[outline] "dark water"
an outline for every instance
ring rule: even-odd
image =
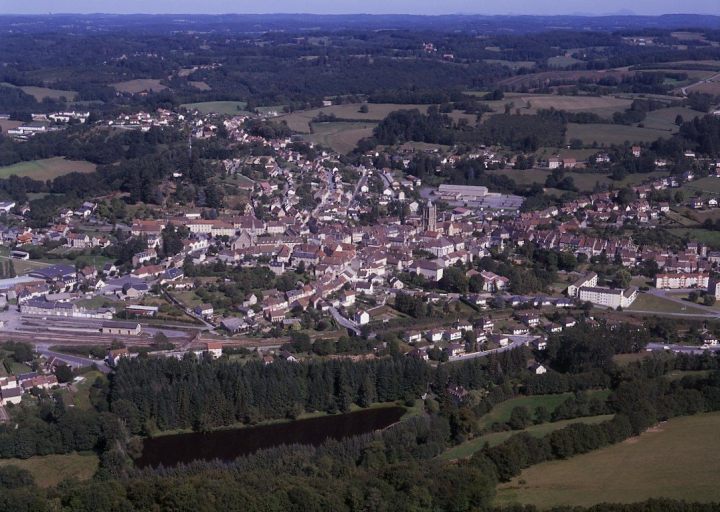
[[[401,407],[388,407],[364,410],[356,412],[261,426],[209,432],[171,435],[144,440],[142,456],[135,461],[138,467],[157,466],[161,464],[167,467],[196,460],[209,460],[218,459],[229,461],[243,455],[250,454],[258,450],[289,444],[300,444],[319,445],[328,438],[341,439],[382,429],[398,421],[406,410]]]

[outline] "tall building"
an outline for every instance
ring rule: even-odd
[[[430,199],[428,202],[424,210],[423,215],[423,226],[425,230],[430,231],[436,231],[437,214],[436,207]]]

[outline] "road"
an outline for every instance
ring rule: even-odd
[[[679,353],[693,355],[699,355],[710,352],[714,352],[715,353],[720,352],[720,345],[716,346],[711,346],[706,348],[702,348],[698,346],[693,346],[674,344],[670,345],[659,343],[649,343],[646,347],[646,351],[669,351],[675,353]]]
[[[36,351],[48,359],[54,357],[73,366],[86,367],[97,365],[98,369],[105,373],[109,373],[110,369],[105,365],[104,361],[82,357],[81,356],[65,354],[49,350],[49,344],[43,343],[38,343],[36,346]]]
[[[360,330],[356,323],[348,319],[341,315],[337,309],[331,306],[330,310],[331,314],[337,323],[342,326],[348,329],[353,331],[357,336],[360,336]]]
[[[448,361],[453,362],[484,357],[488,356],[495,353],[500,353],[516,349],[530,344],[534,340],[538,338],[538,336],[528,335],[509,335],[508,337],[511,341],[508,345],[494,349],[457,356],[450,357]]]
[[[680,89],[684,97],[688,95],[688,90],[698,85],[705,83],[709,83],[716,82],[720,81],[720,72],[706,79],[697,82]]]

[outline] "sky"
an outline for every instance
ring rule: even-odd
[[[382,14],[453,14],[457,13],[472,14],[586,14],[592,15],[613,14],[644,14],[653,15],[671,13],[720,14],[720,0],[604,0],[600,1],[594,0],[23,0],[0,0],[0,14],[92,13],[204,13],[209,14],[232,13],[310,13],[333,14],[361,13]]]

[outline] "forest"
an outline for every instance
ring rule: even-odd
[[[496,483],[514,477],[524,468],[543,461],[566,458],[625,440],[663,419],[720,409],[720,372],[715,358],[697,357],[652,358],[623,367],[605,363],[605,357],[587,360],[588,345],[599,346],[614,331],[608,328],[602,334],[585,325],[576,334],[585,341],[582,348],[560,336],[554,343],[589,366],[575,365],[579,373],[549,373],[559,378],[549,382],[525,371],[528,354],[520,349],[488,359],[441,365],[433,370],[422,362],[403,357],[364,362],[241,364],[224,361],[196,360],[192,355],[181,361],[141,357],[123,362],[108,383],[97,382],[91,397],[94,408],[85,419],[41,396],[42,407],[17,416],[21,429],[0,428],[0,445],[6,458],[10,446],[28,447],[16,457],[92,448],[102,455],[98,476],[90,482],[67,482],[48,490],[36,488],[31,475],[11,468],[0,468],[0,509],[22,511],[67,510],[77,511],[216,510],[219,505],[228,510],[441,511],[491,510]],[[370,401],[414,398],[429,388],[434,394],[423,415],[408,418],[387,430],[316,446],[280,446],[226,463],[201,461],[171,468],[135,469],[128,457],[138,450],[132,430],[193,424],[192,414],[185,410],[182,401],[195,402],[201,397],[193,390],[200,389],[219,414],[207,407],[193,427],[202,429],[230,420],[249,403],[257,410],[255,420],[276,416],[261,399],[250,395],[261,391],[283,411],[287,404],[334,410],[346,400],[365,405]],[[436,458],[445,449],[478,434],[475,420],[506,400],[527,393],[557,393],[575,391],[548,420],[600,413],[614,414],[613,419],[594,425],[573,424],[536,439],[520,432],[499,445],[478,450],[471,458],[449,464]],[[676,503],[665,499],[634,505],[604,505],[601,511],[713,510],[710,505]],[[456,385],[484,391],[478,398],[458,401],[446,390]],[[629,332],[617,332],[611,345],[617,353],[637,348],[627,343]],[[675,369],[707,370],[701,374],[671,381],[662,377]],[[611,390],[607,401],[584,399],[584,391],[603,388]],[[515,410],[508,425],[493,428],[521,429],[526,414]],[[550,355],[550,367],[562,368],[566,359]],[[506,512],[533,512],[533,507],[507,507]],[[554,389],[536,386],[540,382],[549,383]],[[374,382],[376,394],[367,393]]]

